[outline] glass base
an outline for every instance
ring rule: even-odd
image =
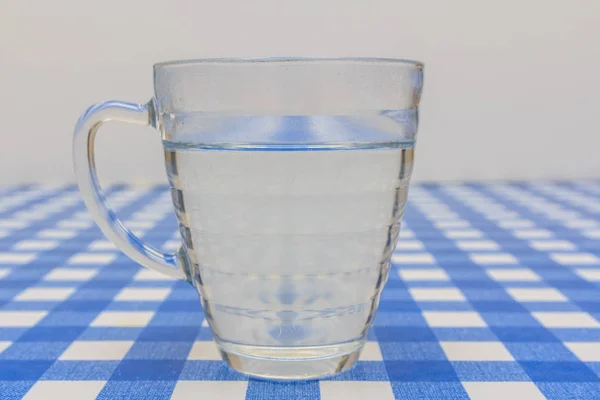
[[[360,340],[342,344],[323,346],[288,348],[290,347],[273,347],[253,346],[216,342],[223,358],[229,366],[239,372],[259,379],[276,380],[309,380],[323,378],[346,370],[352,367],[359,357],[364,341]]]

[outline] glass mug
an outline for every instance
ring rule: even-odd
[[[344,371],[357,361],[376,311],[382,288],[387,279],[405,205],[412,170],[423,68],[420,62],[394,59],[294,59],[221,59],[166,62],[154,65],[155,97],[145,105],[112,101],[91,106],[78,121],[74,135],[74,161],[78,184],[89,211],[106,236],[127,255],[145,267],[189,282],[198,290],[205,315],[221,355],[230,367],[248,375],[270,379],[313,379]],[[143,243],[124,226],[106,204],[98,182],[94,159],[94,138],[101,124],[112,120],[152,126],[159,130],[163,142],[167,174],[182,241],[180,250],[167,255]]]

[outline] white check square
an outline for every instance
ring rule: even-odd
[[[0,341],[0,354],[5,350],[12,345],[12,342],[8,341]]]
[[[492,253],[488,254],[482,253],[475,253],[468,256],[474,263],[482,265],[507,264],[517,264],[518,260],[512,255],[507,253]]]
[[[128,221],[124,221],[124,225],[129,229],[144,229],[144,230],[153,228],[155,226],[155,222],[150,221],[134,220],[126,220]]]
[[[468,251],[486,250],[490,251],[499,250],[500,248],[497,242],[489,240],[471,240],[469,241],[457,241],[456,244],[461,250]]]
[[[88,212],[86,211],[81,211],[73,214],[73,218],[78,219],[76,220],[92,221],[92,219]]]
[[[179,380],[176,385],[172,395],[171,400],[199,400],[199,393],[204,398],[208,399],[231,400],[239,400],[245,398],[247,389],[248,381],[183,381]]]
[[[119,292],[115,298],[116,301],[162,301],[166,299],[169,295],[172,289],[169,288],[125,288]]]
[[[74,288],[43,288],[31,287],[33,288],[28,288],[18,294],[15,298],[16,301],[61,301],[65,300],[73,294],[75,290]]]
[[[147,211],[145,212],[137,212],[132,215],[133,218],[138,221],[157,221],[162,219],[163,217],[162,213],[156,212]]]
[[[399,233],[398,237],[401,239],[413,238],[415,236],[412,230],[402,228],[400,232]],[[176,232],[177,238],[179,235],[179,231]]]
[[[453,212],[445,212],[441,211],[443,212],[430,212],[426,213],[426,218],[427,218],[434,221],[439,221],[448,220],[453,221],[458,219],[459,215]]]
[[[581,219],[581,214],[578,213],[573,211],[553,211],[547,213],[548,218],[558,221],[563,221],[565,224],[572,220]]]
[[[577,269],[576,272],[582,278],[591,282],[600,282],[600,269]]]
[[[546,398],[533,382],[461,382],[471,400],[545,400]]]
[[[367,399],[380,400],[393,400],[395,399],[390,382],[349,381],[319,381],[320,388],[321,400],[363,400]]]
[[[564,345],[583,362],[600,362],[600,342],[565,342]]]
[[[521,230],[516,230],[512,232],[514,236],[520,239],[545,239],[553,237],[555,235],[551,231],[543,229],[525,229]]]
[[[21,250],[40,251],[53,249],[59,246],[60,242],[51,240],[26,240],[16,243],[12,248],[16,250]]]
[[[65,350],[59,358],[59,360],[76,360],[97,361],[118,360],[122,360],[133,345],[134,341],[111,341],[107,340],[103,341],[78,341],[76,340]]]
[[[107,381],[95,381],[91,380],[79,381],[71,381],[63,380],[57,381],[41,380],[36,383],[32,387],[23,398],[23,400],[37,400],[60,399],[92,400],[97,398]]]
[[[429,269],[400,269],[398,273],[401,279],[408,281],[447,281],[450,279],[447,273],[443,269],[437,268],[433,268]]]
[[[518,219],[514,220],[504,220],[500,221],[496,224],[502,228],[507,229],[517,229],[530,228],[534,227],[534,223],[530,220]]]
[[[580,220],[576,220],[568,221],[565,225],[570,228],[576,229],[597,228],[599,227],[599,223],[597,221],[589,219],[578,219]]]
[[[194,342],[190,351],[187,358],[189,360],[222,360],[218,349],[216,345],[213,341],[197,341]]]
[[[467,239],[480,238],[484,236],[480,230],[472,229],[466,229],[462,230],[449,230],[444,232],[445,236],[450,239]]]
[[[30,210],[25,210],[27,211],[22,211],[14,214],[13,217],[30,223],[35,221],[39,221],[45,219],[49,216],[49,213],[48,213],[44,211]]]
[[[572,242],[564,240],[534,240],[529,243],[530,246],[536,250],[540,251],[544,251],[561,250],[566,251],[575,250],[576,246]]]
[[[396,246],[396,250],[423,250],[424,246],[422,242],[417,240],[413,240],[409,241],[402,240],[398,242]]]
[[[514,361],[514,358],[501,342],[473,342],[461,341],[445,342],[443,341],[439,343],[449,361]]]
[[[461,291],[455,288],[412,288],[408,290],[414,300],[419,301],[467,301]]]
[[[182,244],[181,240],[168,240],[162,245],[162,249],[166,251],[176,251],[180,248]]]
[[[70,229],[86,229],[92,226],[93,223],[91,221],[77,220],[63,220],[59,222],[58,221],[57,225],[59,228]]]
[[[39,232],[36,236],[40,238],[49,239],[70,239],[75,237],[79,233],[74,230],[58,229],[46,229]]]
[[[145,327],[154,316],[154,312],[146,311],[104,311],[97,316],[92,322],[90,326],[95,327]]]
[[[521,268],[517,269],[486,269],[486,273],[493,279],[497,281],[513,282],[517,282],[521,281],[526,282],[533,282],[541,280],[540,276],[531,270],[526,268]]]
[[[533,312],[532,316],[546,328],[600,328],[600,323],[589,314],[585,312]]]
[[[468,228],[471,226],[469,222],[465,220],[451,220],[447,221],[438,221],[434,222],[434,226],[439,229],[461,228]]]
[[[489,212],[485,214],[485,217],[490,220],[495,221],[509,220],[513,220],[520,217],[518,213],[514,212],[500,211],[496,212]]]
[[[591,239],[600,239],[600,229],[597,229],[593,230],[587,230],[582,232],[582,236],[583,235]]]
[[[0,229],[21,229],[26,227],[29,225],[26,221],[18,220],[0,220]]]
[[[432,254],[426,253],[415,253],[413,254],[394,254],[392,257],[392,262],[396,264],[433,264],[436,262]]]
[[[37,254],[25,253],[12,253],[0,252],[0,264],[23,264],[31,262],[37,258]]]
[[[600,264],[600,258],[590,253],[552,253],[550,256],[553,260],[562,265],[591,265]]]
[[[155,271],[144,268],[142,268],[134,275],[134,280],[139,281],[171,281],[176,279]]]
[[[409,195],[413,201],[415,201],[416,207],[420,210],[425,214],[438,213],[445,213],[450,212],[449,207],[442,203],[438,201],[424,201],[418,198],[413,198],[415,197]]]
[[[110,263],[116,259],[116,254],[107,254],[85,253],[79,253],[74,255],[68,260],[68,264],[75,265],[102,265]]]
[[[138,229],[131,230],[131,232],[135,237],[142,238],[146,233],[146,231],[144,230]]]
[[[97,240],[93,242],[88,246],[88,250],[97,251],[115,251],[119,249],[111,242],[107,240]]]
[[[47,281],[86,281],[91,279],[97,275],[98,271],[93,269],[87,269],[65,268],[56,268],[45,275],[43,279]]]
[[[364,346],[360,354],[359,361],[383,361],[381,350],[378,342],[372,341],[367,341]]]
[[[511,297],[520,302],[567,302],[568,300],[561,292],[553,288],[508,288],[507,291]]]
[[[30,327],[34,326],[42,319],[47,315],[48,311],[0,311],[0,327]]]
[[[431,327],[488,327],[485,322],[477,312],[465,311],[456,312],[446,311],[423,311],[423,316],[427,323]]]

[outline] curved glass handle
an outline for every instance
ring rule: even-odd
[[[79,187],[86,205],[89,211],[104,234],[122,251],[133,260],[146,267],[172,277],[189,280],[185,272],[186,268],[185,257],[181,249],[178,253],[170,254],[163,253],[145,244],[124,226],[114,213],[107,207],[106,200],[100,188],[95,166],[94,147],[95,136],[102,123],[109,121],[119,121],[142,125],[153,125],[154,107],[152,101],[144,105],[115,101],[108,101],[91,106],[80,118],[75,128],[73,142],[73,152],[75,172]]]

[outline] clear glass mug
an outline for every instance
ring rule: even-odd
[[[248,375],[271,379],[309,379],[322,377],[348,369],[357,361],[377,308],[381,290],[387,279],[412,172],[423,66],[413,60],[351,58],[347,59],[223,59],[166,62],[154,65],[155,97],[145,105],[109,101],[90,107],[78,121],[74,135],[74,163],[79,186],[89,211],[106,236],[127,255],[145,267],[188,281],[199,291],[204,312],[222,357],[231,367]],[[93,139],[102,123],[112,120],[152,126],[159,130],[163,142],[167,173],[182,240],[180,250],[168,255],[144,244],[125,227],[107,206],[96,176]]]

